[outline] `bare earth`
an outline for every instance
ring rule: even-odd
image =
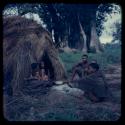
[[[4,96],[4,116],[7,120],[14,121],[114,121],[119,119],[121,115],[121,65],[111,65],[104,71],[108,84],[110,90],[115,98],[115,102],[108,100],[104,102],[98,103],[94,103],[90,101],[83,96],[84,92],[77,89],[73,89],[73,90],[67,87],[67,85],[57,86],[52,87],[52,89],[46,94],[39,96],[33,96],[23,95],[20,97],[16,97],[16,96],[12,98],[5,95]]]

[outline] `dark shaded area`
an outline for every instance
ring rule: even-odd
[[[10,17],[3,17],[3,53],[4,81],[5,89],[8,88],[12,88],[12,90],[14,94],[19,92],[22,87],[24,83],[24,79],[29,77],[31,74],[31,64],[34,63],[39,63],[41,57],[42,59],[42,56],[45,63],[46,71],[47,74],[47,69],[49,70],[50,74],[50,79],[61,79],[65,77],[65,70],[62,64],[59,59],[58,53],[52,42],[51,34],[41,26],[34,21],[23,17],[17,16],[12,16]],[[44,53],[45,50],[45,55]]]
[[[41,81],[36,79],[32,80],[34,79],[30,80],[26,80],[24,85],[22,89],[23,94],[27,95],[36,96],[42,96],[42,95],[47,93],[50,89],[50,87],[52,87],[54,83],[53,82],[49,80],[50,81]]]
[[[110,89],[112,89],[113,94],[117,100],[114,102],[110,101],[112,100],[108,100],[104,102],[98,103],[93,103],[88,100],[84,97],[79,99],[79,98],[74,97],[67,94],[67,95],[63,93],[55,91],[51,91],[51,92],[48,90],[51,88],[49,84],[45,83],[46,89],[41,89],[43,88],[38,85],[38,81],[35,85],[35,81],[34,80],[34,84],[27,83],[27,84],[34,89],[30,90],[32,89],[29,90],[31,96],[27,95],[10,97],[11,96],[4,95],[4,116],[7,120],[12,121],[115,121],[119,119],[121,115],[121,89],[114,86],[116,84],[120,86],[121,85],[120,81],[121,69],[118,64],[105,70],[106,76],[107,81],[108,79],[108,85]],[[118,79],[119,83],[116,81]],[[51,93],[46,93],[49,91],[50,92]],[[117,73],[118,74],[120,75],[118,77]],[[114,77],[112,76],[114,73]],[[29,91],[25,91],[26,93]],[[112,85],[112,86],[109,85],[113,84]]]
[[[83,42],[82,39],[80,39],[81,36],[79,26],[79,21],[80,21],[83,28],[87,37],[87,52],[96,52],[96,50],[92,48],[91,49],[90,43],[92,42],[91,39],[91,34],[90,34],[92,27],[92,23],[93,21],[96,25],[97,33],[100,37],[103,27],[104,29],[103,25],[102,25],[105,20],[105,14],[103,13],[111,13],[113,9],[113,5],[111,3],[105,4],[66,4],[62,3],[60,4],[54,3],[52,4],[9,4],[4,8],[7,9],[13,7],[17,7],[18,9],[18,13],[21,17],[22,16],[30,12],[30,13],[34,13],[38,14],[40,18],[44,21],[47,26],[47,28],[52,34],[52,29],[54,32],[55,45],[58,49],[60,47],[62,43],[66,44],[71,48],[76,48],[80,50],[82,50],[83,46]],[[96,14],[97,10],[99,13],[97,18]],[[64,42],[68,41],[68,44]],[[102,51],[101,48],[100,46],[100,51]],[[79,20],[78,22],[78,18],[79,16]]]
[[[55,78],[54,73],[54,69],[48,55],[46,51],[45,51],[43,55],[42,60],[44,62],[45,68],[45,73],[49,76],[51,80],[54,80]]]

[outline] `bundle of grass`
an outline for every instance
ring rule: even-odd
[[[11,17],[3,18],[3,56],[4,76],[4,84],[8,85],[12,87],[13,93],[20,91],[22,86],[24,82],[24,78],[28,77],[31,73],[31,64],[35,62],[39,62],[42,60],[44,61],[46,66],[49,68],[50,74],[51,79],[55,80],[59,80],[66,79],[66,73],[64,67],[59,58],[58,53],[56,49],[53,44],[51,34],[34,21],[23,17],[18,16],[15,16]]]

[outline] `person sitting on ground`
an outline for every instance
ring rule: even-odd
[[[31,74],[29,78],[25,78],[24,81],[24,83],[22,87],[22,90],[24,94],[33,95],[37,95],[39,92],[39,94],[44,93],[46,93],[50,87],[52,87],[54,85],[53,81],[48,80],[48,77],[44,76],[43,77],[41,81],[41,76],[39,74],[39,63],[32,63],[31,66],[32,70]]]
[[[25,80],[32,79],[36,79],[40,80],[39,70],[39,66],[38,63],[32,63],[31,66],[31,74],[29,78],[25,78]]]
[[[98,72],[99,70],[99,65],[96,63],[90,63],[88,69],[88,76],[84,78],[77,80],[70,81],[69,86],[71,87],[75,87],[83,90],[84,92],[85,90],[85,96],[89,98],[92,101],[97,102],[104,101],[104,100],[107,96],[107,90],[105,86],[105,84],[101,76],[100,78],[100,72]]]
[[[101,76],[105,84],[105,87],[108,88],[108,84],[107,84],[105,76],[102,70],[100,68],[99,70],[98,73],[99,71],[98,76],[99,74],[100,78]],[[96,59],[93,59],[91,62],[91,63],[95,63],[99,65]]]
[[[40,80],[43,80],[48,81],[49,79],[48,75],[46,74],[44,62],[42,61],[43,62],[39,63],[39,68]]]
[[[78,78],[82,78],[87,75],[88,65],[89,65],[88,60],[88,55],[84,54],[82,57],[82,61],[78,63],[74,66],[73,65],[73,69],[72,67],[73,71],[71,79],[71,81],[72,79],[73,81],[76,74],[80,77]]]

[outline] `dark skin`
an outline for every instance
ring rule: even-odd
[[[96,72],[97,70],[93,68],[90,66],[89,66],[87,71],[88,75],[89,75]],[[68,81],[66,82],[68,83],[74,81],[72,79]]]
[[[45,73],[45,68],[44,70],[45,66],[44,68],[44,62],[41,62],[41,66],[40,70],[38,66],[36,69],[32,69],[32,72],[30,78],[25,78],[25,80],[32,79],[45,80],[47,81],[48,79],[48,77]]]
[[[34,71],[33,69],[32,73],[29,78],[24,78],[25,80],[36,79],[40,80],[40,78],[39,71]]]
[[[85,97],[87,94],[87,96],[90,100],[94,102],[98,102],[99,100],[93,93],[89,92],[85,92]],[[96,72],[97,70],[93,68],[90,66],[88,68],[88,74],[92,74]]]
[[[91,92],[86,92],[85,90],[85,96],[91,100],[91,101],[95,102],[99,102],[100,101],[99,98],[98,98]],[[94,67],[89,66],[88,69],[87,73],[88,71],[88,75],[90,75],[98,71],[97,70],[97,69],[92,68]],[[73,80],[70,80],[67,82],[70,87],[72,87],[72,83],[71,85],[72,81]]]
[[[87,56],[83,56],[81,64],[82,62],[83,64],[83,65],[87,63],[88,61],[88,57]],[[76,69],[74,69],[78,66],[77,65],[73,67],[73,71],[72,75],[71,80],[73,80],[76,74]],[[87,70],[87,68],[83,70],[86,72]]]
[[[41,67],[40,71],[39,72],[41,81],[42,80],[48,80],[48,77],[45,73],[45,66],[43,61],[40,63]]]

